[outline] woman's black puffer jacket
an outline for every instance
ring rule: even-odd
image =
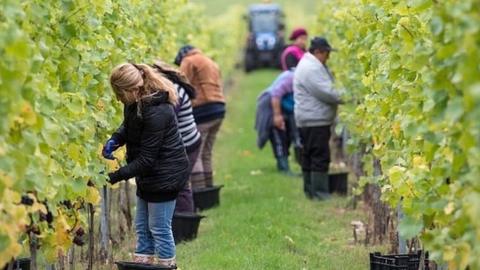
[[[168,92],[160,92],[143,101],[139,107],[137,103],[124,107],[124,121],[120,128],[111,137],[121,145],[126,144],[128,165],[109,175],[112,182],[116,182],[136,177],[137,195],[148,202],[161,202],[173,200],[177,197],[178,193],[185,185],[189,177],[188,171],[189,163],[179,131],[173,106],[168,101]]]

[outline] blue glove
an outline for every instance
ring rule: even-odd
[[[113,139],[109,139],[104,146],[102,152],[102,154],[105,159],[113,160],[116,158],[113,156],[113,152],[118,149],[120,145]]]

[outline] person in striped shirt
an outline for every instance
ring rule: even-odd
[[[168,79],[173,82],[178,94],[178,103],[175,109],[178,121],[178,127],[189,159],[190,165],[189,169],[191,174],[194,164],[199,154],[201,142],[201,136],[199,131],[198,131],[193,112],[191,101],[195,96],[195,94],[193,86],[189,84],[187,79],[177,70],[162,61],[156,61],[153,66],[156,71],[160,73]],[[194,212],[193,198],[192,194],[191,183],[189,180],[184,189],[179,193],[175,210],[177,212]]]

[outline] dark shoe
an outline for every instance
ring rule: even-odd
[[[286,172],[290,171],[288,159],[288,157],[281,157],[277,158],[277,169],[282,172]]]
[[[280,157],[282,158],[277,158],[277,169],[283,174],[290,177],[298,177],[301,175],[292,172],[289,167],[289,164],[288,157]]]
[[[326,200],[330,198],[331,197],[329,191],[329,178],[328,173],[318,172],[311,172],[311,180],[313,193],[313,197],[320,200]]]
[[[309,171],[303,171],[303,176],[304,192],[307,198],[312,199],[313,199],[313,195],[312,191],[313,191],[312,187],[311,178],[311,172]]]

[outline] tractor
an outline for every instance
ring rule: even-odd
[[[280,57],[285,45],[285,41],[284,39],[285,33],[284,14],[281,8],[278,4],[254,4],[249,6],[248,13],[246,16],[249,30],[245,52],[244,66],[246,73],[262,67],[267,67],[280,68]]]

